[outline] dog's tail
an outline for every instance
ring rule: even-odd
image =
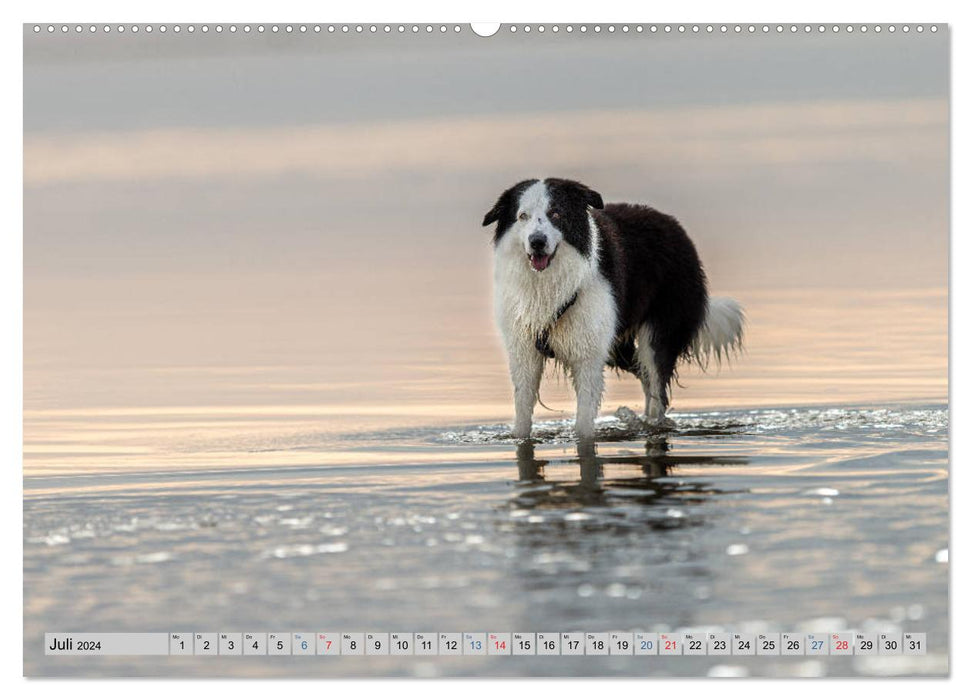
[[[737,355],[742,349],[745,320],[744,310],[737,300],[726,297],[710,297],[705,319],[687,353],[687,360],[696,363],[703,368],[707,367],[713,359],[720,365],[722,361]]]

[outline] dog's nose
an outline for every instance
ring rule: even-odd
[[[531,234],[528,238],[529,245],[532,250],[538,252],[542,251],[546,248],[547,240],[545,235],[536,233],[538,234]]]

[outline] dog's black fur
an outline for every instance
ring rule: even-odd
[[[652,347],[664,387],[664,403],[667,404],[667,388],[674,376],[678,361],[689,354],[691,344],[705,320],[708,303],[707,279],[695,247],[676,218],[644,205],[616,203],[604,205],[600,194],[576,181],[549,177],[545,181],[550,194],[549,218],[564,235],[564,240],[585,256],[591,256],[592,240],[588,217],[589,206],[598,230],[598,260],[600,273],[611,284],[618,314],[618,325],[608,365],[636,374],[640,373],[635,346],[636,332],[646,323],[652,330]],[[523,181],[506,190],[482,221],[484,226],[498,221],[494,242],[498,242],[515,221],[519,198],[537,179]]]

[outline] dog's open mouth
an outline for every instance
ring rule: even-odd
[[[549,266],[555,253],[555,250],[553,254],[543,255],[532,254],[529,257],[532,268],[537,271],[543,271]]]

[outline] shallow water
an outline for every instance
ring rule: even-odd
[[[343,675],[703,675],[713,673],[764,675],[946,674],[948,647],[948,413],[942,404],[818,408],[752,409],[675,414],[676,431],[647,431],[626,408],[599,420],[597,449],[576,447],[567,421],[541,422],[534,441],[516,444],[502,424],[350,432],[327,438],[344,452],[363,455],[358,465],[145,470],[138,472],[36,475],[25,477],[25,670],[28,674]],[[928,633],[928,656],[901,658],[618,658],[296,658],[230,659],[46,658],[39,652],[44,631],[536,631],[681,630],[710,628],[731,631],[917,631]],[[291,445],[282,437],[263,446],[269,450],[317,449],[308,438]]]

